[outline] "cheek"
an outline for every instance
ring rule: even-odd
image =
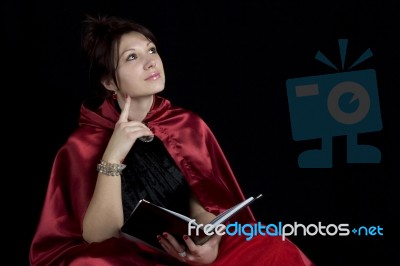
[[[136,82],[137,82],[139,76],[137,72],[134,68],[129,69],[127,68],[123,69],[122,68],[119,72],[118,80],[121,86],[132,84],[133,84]]]
[[[161,59],[159,59],[158,66],[158,68],[161,70],[159,71],[163,71],[164,73],[163,63]]]

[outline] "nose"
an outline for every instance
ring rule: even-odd
[[[149,58],[145,64],[144,67],[146,70],[153,68],[156,66],[156,62],[154,58]]]

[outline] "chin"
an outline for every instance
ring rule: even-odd
[[[164,84],[163,86],[161,86],[154,88],[154,94],[161,92],[165,89],[165,88]]]

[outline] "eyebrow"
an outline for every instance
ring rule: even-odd
[[[129,48],[125,50],[120,54],[119,59],[121,59],[121,58],[126,52],[131,51],[135,51],[135,48]],[[151,41],[149,41],[146,46],[147,47],[151,45],[152,44],[154,43]]]

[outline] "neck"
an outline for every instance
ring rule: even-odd
[[[128,118],[129,121],[143,121],[145,117],[146,117],[152,106],[154,99],[154,97],[155,96],[151,95],[149,96],[137,98],[131,98],[131,102],[130,107]],[[124,104],[121,105],[120,101],[119,103],[119,104],[122,109],[123,105]]]

